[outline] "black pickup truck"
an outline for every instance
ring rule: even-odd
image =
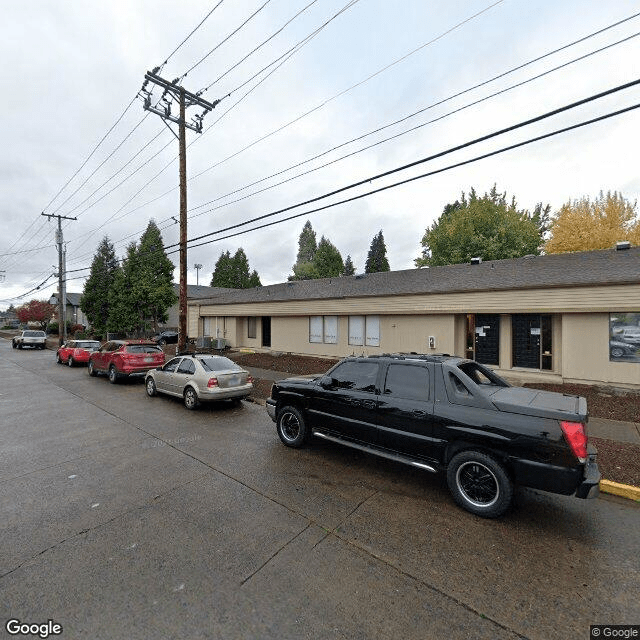
[[[388,354],[380,356],[346,358],[322,376],[285,379],[274,384],[266,406],[269,415],[276,422],[278,435],[285,445],[296,448],[303,446],[313,436],[336,442],[432,472],[446,471],[448,485],[456,502],[469,511],[483,517],[501,516],[511,504],[514,484],[581,498],[593,498],[598,495],[600,475],[595,459],[597,451],[588,444],[586,429],[588,417],[586,400],[581,397],[512,386],[488,368],[474,361],[444,355]]]

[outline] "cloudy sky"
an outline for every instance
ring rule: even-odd
[[[362,271],[371,239],[382,228],[392,270],[412,268],[424,231],[462,191],[498,189],[516,197],[519,207],[531,209],[540,201],[556,210],[568,200],[616,189],[633,202],[640,191],[636,156],[640,111],[635,111],[306,216],[310,209],[455,164],[640,102],[640,88],[633,87],[528,126],[309,205],[268,218],[265,223],[301,213],[302,217],[224,240],[224,228],[306,201],[639,78],[640,20],[638,3],[624,0],[402,0],[182,0],[114,0],[107,2],[33,0],[3,3],[0,44],[4,90],[1,118],[3,152],[0,158],[0,309],[35,297],[43,299],[56,289],[55,224],[40,213],[77,217],[64,225],[70,291],[81,291],[97,244],[107,234],[120,257],[153,218],[161,227],[166,246],[178,242],[178,143],[159,116],[146,112],[138,95],[146,71],[162,64],[161,75],[171,81],[189,71],[181,84],[209,101],[223,99],[204,119],[204,133],[188,132],[188,238],[209,234],[211,242],[188,250],[189,283],[196,283],[194,264],[201,263],[200,284],[207,284],[220,252],[243,247],[265,285],[285,280],[295,259],[298,236],[307,217],[319,237],[325,235]],[[603,29],[600,33],[518,69],[514,69]],[[20,296],[47,280],[37,292]],[[210,11],[202,25],[179,46]],[[235,229],[250,230],[260,222]]]

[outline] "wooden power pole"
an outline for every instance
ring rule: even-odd
[[[179,270],[180,274],[179,305],[178,352],[185,351],[187,342],[187,201],[186,156],[186,127],[198,133],[202,133],[202,120],[205,114],[219,104],[219,99],[212,103],[204,100],[197,94],[191,93],[178,84],[178,78],[171,82],[164,79],[157,75],[157,69],[146,73],[142,91],[145,96],[144,103],[144,108],[160,116],[179,141],[180,214],[180,233]],[[147,91],[146,86],[150,82],[163,88],[162,96],[155,106],[151,104],[151,92]],[[193,121],[186,123],[186,108],[191,106],[201,107],[204,111],[201,115],[196,115]],[[167,98],[167,93],[179,102],[179,118],[171,115],[171,103]],[[167,121],[175,122],[180,127],[178,135],[168,126]],[[164,108],[157,108],[161,101],[165,104]]]
[[[59,264],[58,271],[59,283],[58,290],[59,342],[60,347],[67,339],[66,327],[66,261],[63,256],[63,236],[61,224],[61,219],[72,220],[78,219],[54,214],[45,214],[43,211],[42,215],[49,218],[58,218],[58,227],[56,231],[56,243],[58,246],[58,254]]]

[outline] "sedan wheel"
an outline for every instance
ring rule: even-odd
[[[622,348],[618,347],[613,347],[610,352],[612,357],[617,358],[623,357],[624,355],[624,351]]]
[[[154,381],[153,378],[149,377],[146,382],[146,391],[148,396],[151,397],[156,396],[157,394],[156,386]]]
[[[184,405],[188,410],[192,410],[196,408],[198,404],[198,399],[196,391],[191,387],[187,387],[184,392]]]
[[[449,464],[447,471],[447,479],[448,485],[456,502],[465,509],[479,516],[490,518],[494,518],[503,514],[510,505],[513,494],[513,485],[503,466],[491,457],[483,453],[472,451],[465,451],[456,455]]]

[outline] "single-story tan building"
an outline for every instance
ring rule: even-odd
[[[188,335],[223,339],[231,347],[329,357],[397,352],[446,353],[473,358],[511,376],[527,380],[600,383],[640,388],[640,248],[622,244],[609,250],[541,256],[295,282],[225,292],[208,298],[190,300],[188,310]]]

